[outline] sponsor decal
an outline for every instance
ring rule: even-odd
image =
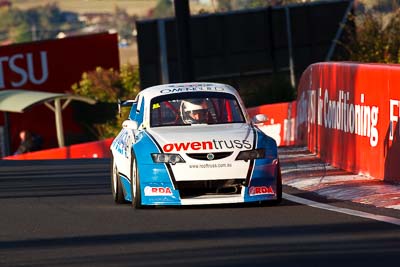
[[[144,192],[145,196],[172,196],[172,192],[170,188],[168,187],[153,187],[147,186],[144,188]]]
[[[210,84],[192,84],[194,85],[188,84],[184,84],[182,85],[170,85],[169,88],[165,88],[161,90],[160,91],[161,94],[177,93],[186,92],[190,92],[209,91],[219,92],[224,91],[224,87],[217,87]]]
[[[42,84],[47,81],[49,73],[48,68],[47,51],[41,51],[39,55],[33,55],[33,53],[28,53],[24,54],[20,53],[9,56],[4,56],[0,57],[0,88],[11,87],[21,87],[25,85],[29,81],[33,84],[38,85]],[[9,69],[13,73],[20,77],[13,80],[11,80],[9,85],[5,84],[4,71],[5,67]],[[33,62],[40,60],[41,70],[35,70],[35,66],[39,66],[39,64]]]
[[[126,158],[128,158],[130,154],[130,147],[132,142],[131,137],[127,131],[125,131],[122,133],[114,140],[113,145],[117,152],[121,154]]]
[[[155,103],[154,105],[153,103],[152,109],[157,109],[161,107],[160,104],[161,103]]]
[[[177,152],[181,151],[196,150],[207,150],[207,149],[211,150],[216,149],[214,150],[227,149],[243,149],[241,148],[249,149],[253,148],[249,140],[216,140],[214,139],[210,141],[201,141],[174,143],[168,143],[163,146],[163,151],[166,152],[177,151]]]
[[[206,163],[204,164],[190,164],[189,167],[191,169],[198,169],[215,168],[231,168],[234,166],[230,163]]]
[[[390,102],[390,125],[389,140],[393,141],[395,133],[400,133],[399,131],[400,129],[400,123],[398,123],[400,116],[400,100],[394,99],[390,99],[389,104]],[[396,130],[396,125],[398,128],[397,132]]]
[[[274,195],[275,193],[272,188],[271,186],[251,186],[249,189],[249,194],[250,196],[263,195]]]
[[[306,122],[310,124],[314,124],[317,123],[318,125],[328,129],[333,129],[347,133],[369,138],[370,146],[373,147],[377,146],[379,137],[379,133],[377,128],[379,109],[377,106],[371,106],[366,104],[366,99],[365,94],[360,94],[359,100],[360,104],[356,104],[350,101],[351,97],[350,92],[339,90],[336,99],[331,99],[327,88],[322,94],[322,89],[320,88],[317,95],[316,90],[308,90],[302,94],[299,105],[299,124]]]

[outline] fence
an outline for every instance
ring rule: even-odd
[[[216,14],[192,16],[190,22],[193,63],[193,71],[196,81],[211,81],[249,76],[268,75],[275,73],[291,73],[292,85],[309,64],[332,58],[336,45],[336,39],[343,35],[342,27],[347,21],[347,15],[351,10],[353,1],[325,1],[304,4]],[[175,19],[144,20],[137,22],[139,59],[141,87],[145,88],[157,84],[180,81],[178,48]]]

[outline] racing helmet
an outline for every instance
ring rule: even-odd
[[[189,99],[187,100],[183,100],[181,103],[181,116],[184,123],[187,124],[206,123],[208,120],[208,107],[207,102],[203,99]]]

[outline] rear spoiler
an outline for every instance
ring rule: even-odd
[[[122,101],[121,99],[118,99],[118,113],[120,117],[122,116],[121,112],[121,108],[124,107],[130,107],[135,103],[137,102],[134,100],[126,100]]]

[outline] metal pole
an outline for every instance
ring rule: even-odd
[[[292,127],[292,122],[291,118],[292,114],[292,102],[290,102],[288,106],[288,110],[287,121],[288,121],[287,126],[287,133],[285,133],[286,141],[286,146],[289,146],[291,141],[291,137],[292,131],[291,133]]]
[[[158,31],[159,47],[160,59],[161,79],[161,84],[165,84],[169,83],[169,75],[168,64],[167,51],[167,47],[165,29],[165,22],[162,18],[157,21]]]
[[[64,147],[64,138],[62,120],[62,112],[61,103],[60,99],[56,99],[54,100],[55,110],[55,120],[56,124],[57,136],[59,147]]]
[[[188,0],[174,0],[175,12],[176,19],[177,39],[178,55],[180,74],[181,75],[180,79],[182,82],[186,81],[186,82],[194,80],[193,67],[192,50],[190,32],[190,11],[189,4]]]
[[[355,0],[351,0],[353,1],[350,1],[345,13],[339,25],[338,29],[334,38],[331,45],[327,55],[325,59],[325,61],[330,61],[332,57],[336,47],[337,42],[342,34],[345,24],[347,20],[348,15],[353,7],[354,1]]]
[[[4,112],[4,154],[5,156],[9,156],[11,154],[10,151],[10,125],[9,116],[8,112]]]
[[[268,41],[270,45],[270,55],[272,63],[272,69],[274,76],[277,72],[277,62],[275,54],[276,53],[275,49],[274,32],[273,22],[272,18],[273,14],[273,10],[271,6],[266,9],[266,14],[268,21],[267,19],[267,24],[269,28],[269,32]]]
[[[295,88],[296,84],[295,79],[295,75],[294,64],[292,48],[292,35],[291,28],[290,11],[288,6],[285,6],[286,24],[287,28],[288,48],[289,60],[290,78],[292,87]]]

